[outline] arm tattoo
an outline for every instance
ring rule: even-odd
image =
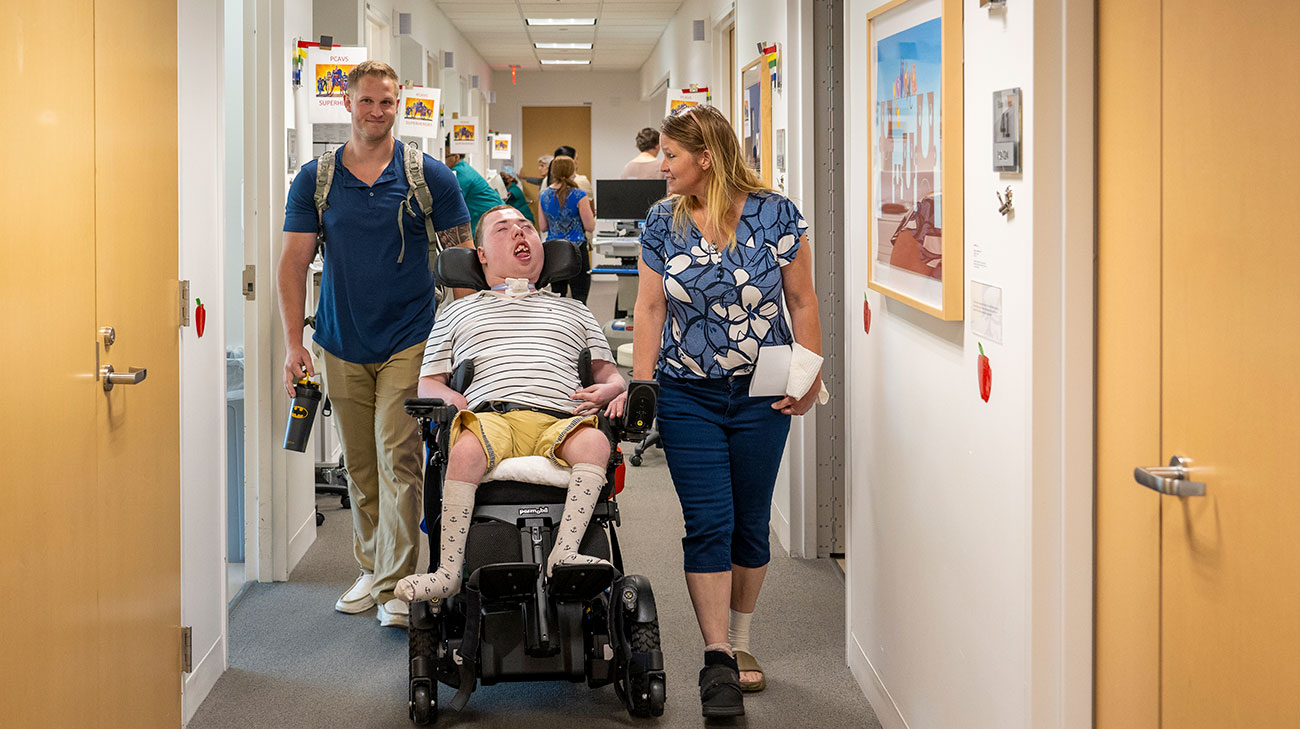
[[[474,247],[473,234],[470,224],[467,222],[453,228],[436,231],[443,249],[458,246]]]

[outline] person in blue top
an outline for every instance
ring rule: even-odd
[[[750,396],[751,376],[763,348],[797,344],[819,354],[821,335],[805,222],[793,202],[764,187],[745,163],[735,134],[726,119],[713,107],[695,106],[665,119],[660,130],[669,198],[650,208],[643,233],[634,339],[634,378],[659,380],[658,430],[685,519],[684,562],[686,582],[705,643],[704,666],[699,679],[703,715],[707,717],[743,715],[743,690],[758,691],[766,685],[762,670],[749,652],[749,626],[769,561],[770,504],[791,417],[808,411],[820,393],[816,385],[797,398]]]
[[[558,156],[551,161],[549,178],[550,184],[541,191],[539,198],[540,219],[538,223],[538,229],[547,235],[546,240],[567,240],[579,249],[584,264],[582,272],[569,280],[553,282],[550,286],[554,292],[564,295],[571,290],[573,298],[585,303],[590,290],[591,281],[590,262],[586,231],[595,229],[595,219],[590,197],[575,182],[576,165],[572,157]]]
[[[403,410],[404,400],[415,396],[424,343],[435,316],[434,278],[429,269],[427,237],[422,211],[404,209],[410,187],[404,166],[404,145],[391,136],[398,104],[398,77],[390,66],[369,60],[352,69],[343,103],[351,116],[351,138],[337,150],[326,210],[319,221],[325,235],[324,264],[313,341],[322,348],[324,384],[333,404],[335,424],[343,447],[353,519],[354,552],[362,574],[334,605],[337,610],[355,615],[377,605],[380,625],[406,626],[408,619],[406,604],[392,595],[398,580],[414,571],[418,556],[422,459],[417,425]],[[284,387],[292,396],[295,380],[317,372],[302,340],[308,268],[316,254],[318,215],[314,200],[318,160],[307,162],[291,184],[286,205],[283,249],[278,268],[278,292],[285,337]],[[432,197],[432,219],[442,245],[473,245],[469,216],[453,174],[440,162],[424,154],[423,175]]]
[[[503,203],[502,198],[482,176],[469,164],[464,155],[451,153],[450,134],[445,137],[444,150],[444,160],[446,165],[454,174],[469,212],[472,231],[477,230],[480,219],[485,212]]]

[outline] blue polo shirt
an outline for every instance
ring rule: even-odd
[[[478,222],[482,215],[488,210],[503,203],[502,198],[480,174],[463,159],[450,169],[455,175],[469,212],[472,229],[477,233]]]
[[[373,185],[366,185],[337,160],[323,220],[326,237],[321,293],[316,315],[315,342],[337,358],[354,363],[378,363],[407,348],[424,341],[432,327],[435,311],[433,276],[429,270],[427,237],[423,217],[399,211],[409,189],[403,165],[404,144],[396,140],[393,159]],[[443,163],[424,154],[424,176],[432,197],[434,229],[445,230],[467,222],[469,216],[454,175]],[[284,232],[316,233],[318,223],[314,199],[318,162],[314,160],[305,164],[288,189]],[[418,204],[412,197],[412,207],[418,210]]]

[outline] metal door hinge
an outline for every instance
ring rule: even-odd
[[[191,673],[193,669],[193,655],[192,632],[192,627],[188,626],[181,626],[181,633],[182,661],[182,673]]]
[[[185,327],[190,325],[190,280],[181,280],[179,287],[180,309],[180,326]]]
[[[242,293],[247,300],[255,300],[255,265],[247,265],[244,269],[242,279]]]

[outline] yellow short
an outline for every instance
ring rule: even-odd
[[[596,415],[579,416],[558,419],[551,415],[529,410],[518,410],[505,413],[487,412],[477,413],[462,409],[451,423],[449,441],[452,446],[462,432],[468,431],[478,439],[488,457],[488,471],[492,470],[500,461],[511,457],[535,455],[545,456],[558,466],[567,468],[570,464],[558,457],[556,451],[570,434],[583,427],[597,427]]]

